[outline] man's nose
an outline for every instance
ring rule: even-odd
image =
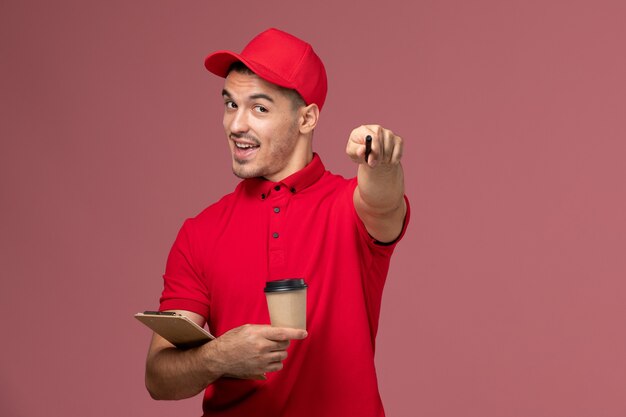
[[[246,112],[242,109],[237,109],[237,111],[231,114],[231,117],[229,121],[229,130],[234,133],[238,133],[247,132],[249,128],[248,119]]]

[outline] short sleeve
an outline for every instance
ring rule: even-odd
[[[164,286],[160,302],[160,310],[185,310],[197,313],[208,319],[209,303],[209,295],[197,254],[200,250],[198,239],[194,238],[193,220],[187,219],[181,228],[168,256],[165,273],[163,277]]]

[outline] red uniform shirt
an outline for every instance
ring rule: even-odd
[[[258,178],[242,180],[233,193],[226,196],[183,225],[168,257],[160,310],[191,310],[206,317],[210,331],[216,336],[244,324],[270,324],[264,290],[266,281],[287,278],[304,278],[307,284],[307,328],[309,335],[305,340],[291,342],[288,356],[281,371],[268,374],[266,382],[221,378],[206,389],[203,404],[204,414],[214,416],[337,416],[382,417],[384,413],[378,390],[374,361],[375,342],[383,288],[395,242],[390,245],[377,244],[369,235],[354,209],[353,200],[356,179],[348,180],[326,171],[318,156],[314,155],[313,161],[302,170],[277,183]],[[410,218],[408,210],[402,235]]]

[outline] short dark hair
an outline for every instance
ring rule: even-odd
[[[286,87],[278,86],[287,96],[291,100],[292,104],[294,110],[306,106],[306,103],[300,94],[296,90],[287,88]],[[230,65],[228,72],[234,71],[241,74],[256,75],[253,71],[242,62],[241,61],[237,61]]]

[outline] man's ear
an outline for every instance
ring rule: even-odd
[[[320,115],[319,107],[314,103],[307,106],[300,108],[300,122],[299,127],[300,133],[305,134],[312,132],[315,128],[319,119],[319,113]]]

